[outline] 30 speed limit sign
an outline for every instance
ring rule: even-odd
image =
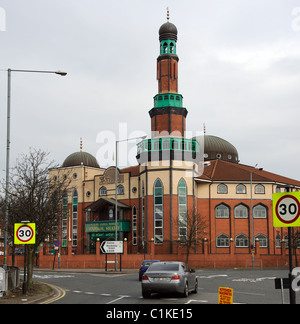
[[[14,244],[35,244],[35,238],[36,234],[35,230],[36,228],[35,223],[15,223],[14,226]]]
[[[296,227],[300,226],[300,192],[287,192],[283,193],[277,193],[273,194],[273,219],[274,227]]]

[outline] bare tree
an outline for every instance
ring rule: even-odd
[[[186,263],[188,267],[188,265],[190,252],[194,249],[201,247],[205,232],[205,230],[207,227],[207,222],[201,214],[197,212],[197,210],[190,209],[186,213],[185,217],[181,217],[179,220],[178,225],[179,240],[181,247],[186,249]]]
[[[32,149],[27,155],[22,155],[18,161],[16,167],[12,169],[10,179],[8,196],[9,212],[9,228],[10,244],[13,244],[13,231],[14,223],[19,223],[23,221],[28,221],[36,224],[36,241],[35,245],[27,245],[28,257],[28,261],[27,265],[28,277],[27,283],[30,288],[32,281],[32,276],[34,259],[35,253],[39,244],[52,234],[54,228],[58,226],[61,215],[59,211],[60,201],[63,196],[63,192],[69,184],[68,177],[61,177],[59,180],[49,179],[49,169],[54,167],[54,161],[48,162],[48,154],[44,151]]]

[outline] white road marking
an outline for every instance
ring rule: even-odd
[[[118,298],[111,301],[105,304],[111,304],[124,298],[127,298],[131,296],[124,295],[122,296],[121,296]]]
[[[192,299],[190,300],[184,304],[189,304],[193,302],[202,303],[208,303],[208,301],[206,300],[196,300]]]

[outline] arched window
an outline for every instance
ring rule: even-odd
[[[246,194],[246,186],[242,184],[238,184],[240,185],[237,185],[236,189],[236,193],[239,194]]]
[[[263,235],[264,234],[260,234],[256,236],[255,235],[255,240],[258,240],[261,248],[265,248],[268,247],[268,240],[267,236]]]
[[[261,184],[259,184],[255,186],[255,194],[265,194],[265,187]]]
[[[186,241],[187,237],[187,186],[185,181],[183,178],[179,181],[178,188],[178,236],[181,241]]]
[[[162,244],[163,242],[163,223],[164,219],[163,214],[163,187],[162,183],[160,179],[155,180],[154,189],[154,243],[157,244]]]
[[[63,193],[63,211],[62,228],[62,247],[66,247],[67,245],[67,231],[68,225],[67,227],[68,211],[68,195],[66,189]]]
[[[163,53],[165,53],[165,55],[168,51],[168,44],[165,42],[163,45]]]
[[[223,184],[219,184],[217,189],[217,193],[220,194],[228,194],[228,189],[227,185]]]
[[[238,247],[249,247],[249,239],[245,234],[241,234],[237,236],[236,235],[235,242],[235,246]]]
[[[132,243],[133,245],[137,245],[137,210],[136,206],[133,206],[132,211]]]
[[[225,234],[220,234],[222,235],[217,236],[216,241],[216,246],[219,247],[229,247],[230,245],[230,238],[229,236]]]
[[[78,215],[78,193],[76,189],[74,189],[72,197],[72,246],[77,246],[77,233]]]
[[[245,205],[241,204],[237,205],[234,209],[234,217],[237,218],[248,218],[248,209]]]
[[[142,181],[141,195],[142,197],[142,244],[144,244],[145,236],[145,190],[144,181]]]
[[[106,196],[107,194],[107,188],[103,186],[102,186],[99,191],[99,195],[102,196]]]
[[[120,195],[124,195],[124,186],[122,185],[118,185],[117,190],[117,194]]]
[[[171,42],[170,45],[170,53],[173,54],[174,52],[174,43]]]
[[[259,205],[254,206],[253,210],[253,214],[254,218],[267,218],[267,209],[264,205],[260,204],[257,204]]]
[[[230,212],[229,207],[224,204],[221,204],[215,207],[215,217],[218,218],[229,218]]]
[[[170,141],[168,140],[164,140],[163,143],[163,149],[165,150],[169,150],[170,148]]]

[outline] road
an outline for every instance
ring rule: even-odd
[[[246,270],[197,270],[196,274],[199,280],[199,287],[198,294],[190,294],[188,298],[184,298],[174,295],[152,295],[150,299],[143,299],[141,292],[141,284],[138,280],[138,273],[87,273],[39,271],[34,271],[33,280],[51,284],[62,288],[64,292],[63,297],[52,302],[55,304],[104,304],[108,305],[127,304],[137,305],[150,304],[169,305],[218,304],[218,287],[225,287],[234,288],[234,303],[259,304],[282,304],[280,290],[275,290],[274,285],[274,278],[279,277],[287,277],[288,270],[256,270],[252,271]],[[289,303],[289,299],[288,290],[285,290],[285,303]]]

